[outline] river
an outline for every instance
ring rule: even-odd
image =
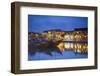
[[[81,59],[86,58],[88,58],[88,48],[86,47],[88,47],[86,42],[76,42],[78,43],[72,42],[63,42],[58,45],[60,47],[56,48],[49,48],[47,49],[43,48],[45,49],[41,49],[37,48],[39,49],[34,49],[35,52],[30,52],[29,50],[28,55],[28,59],[29,61],[34,60],[49,60],[64,59],[76,59],[83,58]]]

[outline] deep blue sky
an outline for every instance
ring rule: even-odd
[[[87,28],[88,24],[88,18],[86,17],[78,17],[64,16],[52,16],[38,15],[28,15],[28,31],[31,32],[41,32],[52,29],[60,29],[66,31],[71,31],[75,29],[76,28]]]

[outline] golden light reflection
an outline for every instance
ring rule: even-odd
[[[88,51],[88,47],[87,43],[71,43],[67,42],[69,43],[64,42],[66,43],[62,42],[58,44],[57,47],[58,47],[60,51],[71,50],[72,50],[77,53],[87,53]]]

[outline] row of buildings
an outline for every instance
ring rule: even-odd
[[[56,29],[45,31],[41,33],[28,32],[30,33],[28,35],[29,37],[28,36],[29,40],[36,39],[45,40],[49,40],[60,41],[58,40],[67,41],[87,41],[88,37],[88,32],[87,28],[79,28],[77,29],[76,29],[72,31],[63,31],[59,29]]]
[[[75,29],[72,31],[63,31],[59,29],[48,30],[40,33],[33,32],[29,32],[28,35],[28,39],[31,40],[38,42],[37,41],[40,43],[42,41],[46,41],[44,42],[48,41],[52,41],[56,42],[57,41],[62,41],[56,46],[62,51],[65,49],[70,50],[74,50],[74,52],[83,53],[87,53],[88,51],[88,46],[87,42],[88,38],[88,32],[87,28],[77,28],[79,29]]]

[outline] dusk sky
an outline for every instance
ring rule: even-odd
[[[77,17],[71,16],[73,17],[69,16],[52,16],[48,15],[50,16],[42,15],[28,15],[28,32],[41,32],[53,29],[60,29],[64,31],[71,31],[75,29],[76,28],[87,28],[88,26],[88,17]]]

